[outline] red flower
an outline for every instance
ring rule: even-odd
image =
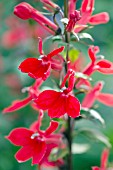
[[[77,29],[76,27],[74,31],[76,32],[76,33],[81,31],[82,30],[83,30],[87,23],[89,23],[93,25],[102,24],[104,24],[108,22],[109,20],[109,16],[107,12],[103,12],[92,16],[92,15],[94,8],[94,1],[96,0],[84,0],[82,1],[81,10],[81,18],[77,23]]]
[[[42,83],[42,81],[42,80],[40,79],[36,80],[36,81],[34,85],[24,89],[28,91],[28,97],[22,100],[16,100],[11,104],[12,105],[8,107],[3,110],[3,113],[7,113],[16,111],[24,107],[29,104],[32,100],[32,99],[36,99],[38,97],[39,93],[39,89],[38,89]]]
[[[88,50],[88,53],[91,60],[91,63],[88,64],[82,72],[84,73],[82,74],[85,74],[89,76],[91,75],[96,71],[98,71],[102,73],[103,74],[113,74],[113,63],[107,60],[103,59],[99,59],[99,58],[103,58],[103,56],[99,55],[101,56],[97,56],[97,54],[99,51],[99,47],[97,46],[90,46]],[[81,79],[77,84],[76,88],[77,86],[77,88],[81,86],[80,85],[84,84],[88,84],[89,83],[85,80]]]
[[[63,88],[68,77],[69,77],[69,85],[67,89],[65,87],[64,91],[62,88],[61,91],[62,92],[58,92],[53,90],[46,90],[41,93],[35,101],[38,107],[43,110],[48,110],[48,115],[52,118],[63,116],[66,113],[71,117],[75,118],[79,116],[80,114],[80,103],[76,97],[69,93],[72,91],[74,84],[74,71],[71,75],[70,72],[70,70],[65,77],[61,87]]]
[[[48,148],[49,150],[48,145],[50,148],[50,142],[51,144],[51,145],[57,143],[58,140],[59,142],[59,138],[57,134],[55,139],[55,134],[51,134],[57,129],[58,125],[58,123],[54,121],[51,121],[50,125],[46,131],[42,131],[39,129],[40,127],[43,116],[43,114],[41,111],[39,118],[39,120],[33,124],[30,130],[26,128],[17,128],[11,131],[9,135],[9,136],[6,137],[10,142],[17,146],[22,146],[22,148],[16,153],[15,158],[16,158],[18,162],[24,162],[32,158],[32,164],[39,164],[47,153]],[[52,140],[53,139],[55,140]]]
[[[29,4],[25,2],[23,2],[19,4],[14,8],[14,14],[20,18],[24,20],[31,19],[35,20],[37,22],[41,25],[52,34],[55,34],[55,30],[56,31],[58,27],[46,17],[45,16],[40,13],[42,12],[40,12],[34,8]]]
[[[109,106],[113,107],[113,94],[103,93],[101,91],[103,87],[103,82],[100,81],[90,90],[89,91],[84,98],[81,105],[83,106],[81,107],[87,108],[91,108],[93,105],[95,101],[96,100],[97,100],[102,103],[108,106]]]
[[[80,12],[76,10],[74,12],[70,14],[70,18],[68,23],[66,27],[66,31],[71,32],[73,30],[76,23],[78,21],[81,19]]]
[[[46,55],[44,55],[42,48],[42,41],[40,37],[39,40],[39,51],[40,55],[41,55],[39,59],[35,58],[30,58],[26,59],[20,64],[19,68],[22,72],[27,73],[28,73],[29,76],[36,79],[39,78],[43,78],[41,79],[45,80],[49,77],[50,73],[51,65],[51,58],[56,55],[63,51],[64,47],[63,46],[59,48],[54,50],[48,54]]]
[[[107,163],[109,154],[109,150],[108,149],[104,149],[103,153],[102,151],[101,162],[101,167],[97,167],[97,166],[92,167],[92,170],[107,170],[106,166],[107,168]]]

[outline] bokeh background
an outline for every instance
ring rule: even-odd
[[[20,62],[27,57],[36,56],[38,55],[37,48],[37,37],[39,36],[43,38],[49,35],[45,30],[36,23],[31,20],[27,21],[23,21],[14,16],[13,12],[14,6],[23,1],[21,0],[10,0],[12,1],[5,0],[1,0],[0,3],[0,67],[0,113],[1,111],[0,118],[0,170],[36,170],[38,166],[31,166],[31,161],[20,164],[14,159],[14,154],[19,149],[8,142],[4,137],[4,136],[8,135],[11,130],[16,127],[27,127],[37,118],[37,113],[29,105],[19,111],[5,115],[2,114],[2,110],[6,107],[10,105],[12,101],[18,99],[22,99],[28,95],[25,93],[21,93],[21,89],[24,87],[29,86],[35,81],[18,71],[18,66]],[[103,12],[105,11],[109,13],[110,17],[110,22],[105,25],[100,25],[93,28],[87,31],[89,33],[93,36],[95,40],[94,44],[99,46],[101,50],[101,54],[105,56],[105,58],[113,62],[113,0],[95,0],[95,8],[94,13]],[[75,137],[75,143],[87,144],[91,146],[86,153],[78,153],[73,156],[75,169],[78,170],[90,170],[92,166],[96,165],[100,166],[100,157],[103,149],[105,145],[99,142],[95,142],[95,141],[82,136]],[[97,102],[95,103],[100,105],[97,109],[98,111],[105,120],[105,126],[103,127],[94,123],[87,121],[81,120],[76,123],[76,128],[82,127],[85,128],[89,127],[93,129],[96,128],[103,132],[109,139],[113,147],[113,108],[107,107],[104,105]],[[104,92],[113,94],[113,75],[103,75],[99,73],[95,73],[92,77],[94,81],[103,80],[105,83],[103,91]],[[36,0],[25,0],[36,8],[40,10],[41,4]],[[78,46],[86,57],[86,64],[89,60],[87,54],[87,49],[84,45]],[[45,51],[48,52],[50,47],[53,43],[50,41],[45,41],[44,46]],[[113,164],[113,150],[111,147],[109,159],[110,164]],[[44,86],[48,85],[53,86],[50,79],[45,82]],[[81,0],[78,0],[77,4],[77,8],[80,9]],[[62,1],[58,0],[54,0],[62,7]],[[46,116],[44,124],[46,124]],[[78,148],[79,151],[79,145]]]

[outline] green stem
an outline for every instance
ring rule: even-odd
[[[71,126],[72,128],[71,123],[71,117],[68,117],[68,119],[67,126],[68,124],[67,133],[68,144],[69,152],[68,157],[67,162],[68,160],[67,164],[68,168],[67,166],[68,170],[72,170],[72,132],[71,134],[72,130]]]
[[[68,115],[67,126],[67,133],[66,133],[68,144],[69,152],[67,160],[67,170],[72,170],[72,147],[71,149],[72,143],[72,128],[71,123],[71,119]],[[65,41],[67,44],[66,59],[65,66],[65,70],[67,73],[67,65],[69,53],[69,49],[70,37],[70,33],[66,32],[66,29],[64,33],[65,35]],[[64,0],[64,17],[67,18],[68,18],[68,0]]]

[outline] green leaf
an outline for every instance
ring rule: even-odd
[[[91,39],[89,40],[94,41],[93,37],[89,34],[87,33],[79,33],[77,34],[80,40],[81,39]]]
[[[86,119],[92,120],[90,121],[96,121],[94,120],[98,121],[103,125],[105,125],[105,121],[104,120],[99,113],[95,110],[93,109],[83,108],[81,109],[87,113],[86,115],[85,113]]]
[[[65,157],[68,153],[68,148],[62,149],[59,150],[58,148],[54,148],[51,153],[50,158],[50,160],[55,161],[56,161],[61,158]]]
[[[74,63],[78,58],[80,53],[81,52],[76,49],[71,49],[69,52],[69,58],[72,63]]]
[[[74,38],[75,36],[76,41],[79,41],[80,40],[78,34],[74,32],[73,31]]]
[[[86,75],[81,72],[76,72],[75,75],[75,77],[79,78],[83,78],[83,79],[91,81],[92,79],[92,78]]]
[[[53,42],[57,41],[61,41],[62,40],[61,36],[57,35],[58,36],[55,36],[52,38]]]
[[[81,144],[73,143],[72,146],[72,154],[81,154],[86,152],[90,149],[90,145],[86,144]]]
[[[78,130],[78,134],[81,134],[93,140],[94,141],[99,141],[106,145],[106,146],[110,148],[111,146],[111,145],[108,138],[106,137],[108,136],[106,136],[99,131],[91,129],[86,128]]]

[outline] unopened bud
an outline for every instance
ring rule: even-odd
[[[70,13],[70,18],[68,24],[66,28],[66,31],[70,32],[74,29],[76,22],[80,20],[81,18],[80,11],[75,10],[75,12],[71,14]]]
[[[25,2],[23,2],[19,4],[14,8],[14,14],[20,18],[24,20],[30,19],[31,17],[31,15],[33,8],[32,6]]]

